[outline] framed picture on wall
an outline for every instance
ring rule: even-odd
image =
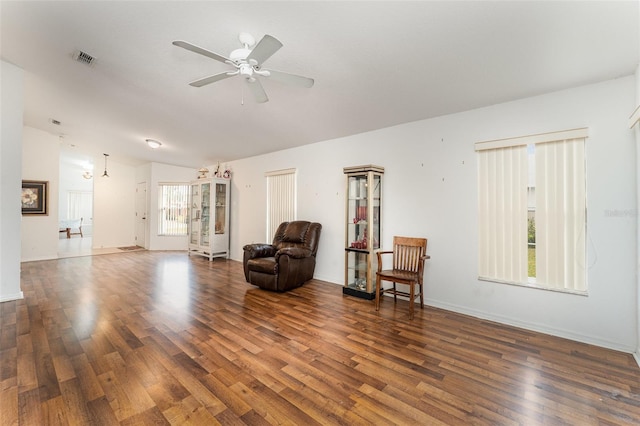
[[[37,181],[23,180],[22,183],[21,197],[22,215],[48,215],[48,181]]]

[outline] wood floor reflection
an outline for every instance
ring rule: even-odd
[[[139,252],[23,263],[21,272],[24,300],[0,303],[0,424],[42,425],[225,424],[423,424],[535,425],[540,424],[640,424],[640,370],[630,355],[480,320],[434,308],[416,309],[415,319],[409,322],[406,302],[384,301],[378,314],[372,302],[341,295],[341,287],[315,280],[284,294],[265,292],[244,282],[240,263],[217,259],[212,262],[180,252]]]

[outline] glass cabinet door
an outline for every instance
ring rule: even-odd
[[[210,198],[211,184],[209,183],[203,183],[201,186],[202,197],[201,200],[201,207],[200,230],[200,245],[209,245],[210,218],[211,212],[210,208],[211,208],[210,204],[211,196]]]
[[[367,253],[363,253],[355,251],[347,251],[347,287],[360,291],[367,291],[367,286],[368,276],[367,278],[368,262]]]
[[[200,204],[201,200],[199,191],[200,185],[194,183],[191,187],[191,197],[190,220],[190,230],[189,243],[197,245],[199,241],[199,223],[201,206]]]
[[[380,221],[381,185],[381,175],[374,174],[372,178],[373,187],[371,197],[372,203],[371,220],[370,218],[371,228],[371,249],[380,249],[380,228],[381,219]]]
[[[349,185],[348,206],[347,220],[351,222],[347,223],[349,248],[360,249],[367,249],[368,244],[367,237],[367,210],[368,205],[367,190],[367,175],[360,175],[358,176],[349,176],[348,181]]]
[[[215,204],[215,234],[224,234],[226,231],[225,227],[226,221],[226,207],[227,203],[226,196],[226,184],[216,183]]]

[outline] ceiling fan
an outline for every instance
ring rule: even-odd
[[[231,77],[238,75],[244,78],[249,89],[258,103],[268,102],[268,98],[260,81],[257,77],[264,77],[301,87],[310,88],[314,83],[313,79],[293,74],[267,69],[262,69],[262,64],[284,45],[274,37],[266,34],[256,45],[254,37],[247,33],[239,33],[239,40],[243,47],[235,50],[230,53],[228,58],[182,40],[173,41],[173,45],[186,49],[193,52],[233,66],[234,70],[219,73],[190,82],[190,86],[200,87]]]

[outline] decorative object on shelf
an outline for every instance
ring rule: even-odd
[[[198,174],[199,173],[197,178],[199,179],[203,179],[208,177],[209,170],[207,168],[203,167],[198,170]]]
[[[110,155],[105,153],[104,152],[105,161],[105,165],[104,172],[102,176],[103,177],[109,177],[107,170],[107,157]]]
[[[48,181],[40,181],[22,180],[21,201],[22,215],[48,215]]]
[[[345,283],[342,293],[369,300],[375,299],[375,274],[377,259],[375,252],[380,246],[381,227],[380,218],[381,196],[381,183],[384,167],[370,165],[347,167],[343,170],[346,176],[346,198],[345,264]]]

